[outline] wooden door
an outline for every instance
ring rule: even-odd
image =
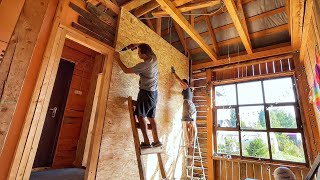
[[[39,144],[33,166],[33,168],[40,167],[51,167],[52,163],[57,142],[57,138],[59,134],[60,127],[62,120],[67,99],[70,85],[71,84],[72,76],[75,64],[71,62],[61,59],[59,65],[56,79],[54,85],[50,101],[45,120]]]

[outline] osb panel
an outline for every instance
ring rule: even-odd
[[[126,45],[133,43],[148,43],[152,48],[158,58],[159,64],[159,98],[157,108],[156,117],[161,140],[164,144],[166,152],[163,155],[164,164],[168,179],[180,178],[183,170],[182,166],[183,162],[182,156],[183,150],[178,153],[181,134],[181,121],[182,101],[181,90],[171,73],[170,68],[172,66],[176,67],[177,72],[182,78],[186,78],[188,74],[188,62],[187,58],[128,12],[122,11],[120,18],[116,49],[121,49]],[[106,117],[103,132],[97,174],[97,179],[104,179],[112,177],[112,179],[139,179],[138,169],[135,152],[126,97],[131,96],[136,99],[138,91],[138,86],[139,76],[132,74],[126,75],[120,69],[116,62],[113,66],[111,84],[108,99]],[[156,155],[148,155],[143,157],[147,179],[160,179],[159,170]],[[137,55],[137,49],[133,52],[129,51],[121,53],[120,57],[126,65],[130,67],[141,61]],[[148,137],[152,137],[150,132]]]

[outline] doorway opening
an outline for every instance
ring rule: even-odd
[[[36,154],[30,179],[63,179],[68,178],[83,179],[86,166],[86,163],[83,163],[84,155],[88,156],[86,145],[86,141],[92,140],[87,137],[89,128],[91,113],[94,113],[93,102],[95,97],[97,84],[99,84],[98,80],[98,76],[102,71],[103,59],[101,54],[66,38],[64,45],[54,85],[38,147]]]

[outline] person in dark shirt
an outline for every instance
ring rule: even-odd
[[[144,61],[139,63],[133,67],[129,68],[125,66],[119,58],[117,58],[120,68],[126,73],[134,73],[140,76],[139,85],[139,91],[137,99],[137,105],[134,113],[137,117],[140,125],[144,140],[139,147],[143,148],[147,148],[156,147],[162,146],[162,143],[159,141],[157,129],[157,124],[155,120],[156,108],[157,103],[158,99],[158,62],[156,56],[148,44],[140,43],[142,44],[131,44],[122,49],[122,51],[129,49],[133,50],[138,48],[138,56]],[[155,141],[150,145],[150,141],[147,135],[147,123],[145,119],[146,117],[149,121],[152,128],[153,140]]]
[[[175,77],[178,81],[182,89],[183,102],[183,106],[182,119],[183,123],[185,123],[185,127],[184,129],[186,136],[187,134],[187,139],[189,147],[192,147],[194,138],[196,121],[196,109],[194,103],[192,102],[193,96],[192,89],[189,85],[189,84],[188,80],[184,79],[180,80],[182,79],[175,73],[175,70],[172,66],[171,70]]]

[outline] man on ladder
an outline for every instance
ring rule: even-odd
[[[133,50],[138,49],[138,53],[139,57],[144,61],[139,63],[133,67],[129,68],[125,66],[119,58],[117,58],[120,68],[126,73],[134,73],[140,76],[139,85],[140,90],[138,94],[137,103],[136,108],[134,114],[137,116],[144,140],[145,141],[140,144],[140,148],[149,148],[162,146],[162,143],[159,141],[157,129],[157,124],[155,120],[156,107],[158,96],[158,62],[156,56],[148,44],[140,43],[142,44],[130,44],[121,50],[124,51],[129,49]],[[151,144],[149,139],[147,135],[147,123],[145,119],[146,117],[149,121],[152,129],[153,138],[154,142]]]
[[[192,92],[193,91],[189,85],[189,82],[185,79],[181,79],[175,72],[175,71],[174,67],[171,67],[171,71],[174,75],[183,90],[182,89],[183,100],[184,98],[183,104],[182,121],[183,125],[184,133],[183,133],[187,140],[187,142],[184,147],[188,149],[188,152],[186,153],[187,173],[187,178],[190,179],[206,179],[205,176],[200,147],[199,140],[197,135],[196,116],[196,110],[195,106],[192,101],[193,97]],[[200,176],[196,177],[194,177],[194,170],[197,170],[194,166],[195,159],[199,160],[201,165],[200,171],[201,170]],[[195,156],[195,152],[197,148],[197,150],[198,156]],[[191,175],[188,174],[191,172]]]

